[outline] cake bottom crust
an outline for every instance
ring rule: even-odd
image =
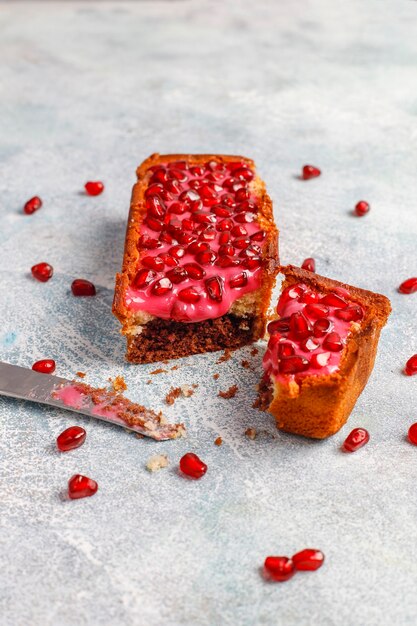
[[[226,349],[235,349],[257,340],[263,335],[265,324],[254,316],[248,317],[241,317],[228,313],[221,317],[193,323],[184,323],[156,318],[144,325],[140,334],[128,336],[128,341],[126,359],[133,363],[149,363],[157,361],[180,358],[185,356]]]

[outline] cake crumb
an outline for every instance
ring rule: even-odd
[[[218,380],[219,376],[219,373],[215,373],[214,375],[213,373],[213,378],[214,380]]]
[[[113,380],[109,379],[112,384],[113,388],[115,392],[121,392],[127,390],[127,386],[122,376],[116,376]]]
[[[217,364],[219,364],[227,361],[230,360],[231,356],[232,356],[231,351],[230,349],[226,348],[224,351],[223,355],[217,360]]]
[[[245,432],[246,437],[252,440],[253,440],[256,438],[257,434],[257,432],[255,428],[247,428]]]
[[[135,433],[135,437],[139,439],[141,439],[145,438],[145,435],[144,435],[140,433]],[[130,430],[129,432],[131,432]]]
[[[173,365],[175,366],[171,367],[171,370],[175,370],[179,369],[180,366],[178,365]]]
[[[214,444],[217,446],[221,446],[223,442],[222,438],[220,436],[215,439]]]
[[[176,399],[180,396],[182,392],[181,387],[177,387],[175,388],[171,388],[169,392],[166,395],[165,400],[168,405],[173,405]]]
[[[243,360],[242,359],[241,364],[244,368],[248,369],[250,368],[250,364],[249,361],[245,360]]]
[[[238,386],[236,385],[232,385],[228,390],[224,391],[219,391],[218,396],[227,399],[233,398],[236,394],[238,390]]]
[[[157,471],[168,466],[169,462],[168,457],[165,455],[156,455],[147,460],[146,467],[148,471],[153,472]]]
[[[183,385],[180,387],[182,395],[185,397],[190,397],[194,394],[194,390],[188,385]]]
[[[152,384],[153,381],[150,379],[149,379],[146,384],[149,384],[147,385]]]
[[[162,368],[158,368],[151,372],[150,371],[150,375],[155,375],[163,373],[167,373],[167,370]]]
[[[86,373],[79,371],[77,373],[76,371],[76,376],[80,378],[84,378],[86,377]]]
[[[197,389],[199,386],[199,384],[195,383],[193,385],[192,383],[192,388],[195,389]]]
[[[259,349],[257,348],[253,348],[251,351],[251,356],[257,356],[259,352]]]

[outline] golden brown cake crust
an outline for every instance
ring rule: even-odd
[[[292,284],[303,282],[310,287],[325,293],[338,288],[348,289],[350,296],[349,300],[357,302],[365,308],[365,314],[358,330],[349,337],[337,372],[324,376],[305,376],[295,375],[291,384],[283,384],[278,381],[272,382],[264,378],[261,384],[260,406],[275,416],[278,428],[285,431],[309,437],[321,439],[336,433],[346,422],[371,373],[375,359],[380,332],[386,322],[391,310],[390,302],[385,296],[339,282],[290,265],[280,269],[285,278],[282,289]]]
[[[199,155],[173,154],[165,155],[153,154],[138,167],[136,172],[138,181],[133,188],[126,234],[122,272],[117,274],[113,308],[113,312],[122,324],[122,330],[123,334],[129,334],[136,325],[135,315],[125,305],[125,294],[136,273],[140,256],[137,245],[140,235],[140,227],[146,214],[145,193],[151,173],[148,172],[149,168],[172,161],[185,161],[190,164],[197,165],[210,161],[221,163],[240,161],[246,164],[256,172],[254,161],[241,156],[200,154]],[[253,181],[259,198],[259,210],[257,218],[260,228],[266,232],[265,242],[262,249],[262,257],[263,261],[261,285],[257,292],[257,312],[251,340],[256,340],[264,335],[271,290],[274,286],[276,274],[279,268],[278,247],[278,231],[274,223],[273,217],[272,202],[266,191],[265,184],[257,175]],[[139,337],[135,344],[140,343]],[[138,362],[136,358],[131,359]]]

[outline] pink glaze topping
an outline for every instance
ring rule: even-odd
[[[223,164],[212,161],[202,165],[192,165],[184,161],[168,163],[150,168],[148,186],[145,193],[147,214],[140,228],[139,248],[141,256],[136,275],[125,295],[126,306],[133,311],[142,310],[160,318],[186,322],[195,322],[219,317],[227,313],[234,301],[260,286],[262,261],[261,252],[265,235],[256,220],[260,202],[249,186],[255,175],[252,169],[245,163],[238,161]]]
[[[267,350],[263,360],[263,365],[266,373],[281,381],[287,380],[289,376],[326,375],[337,372],[348,337],[352,330],[352,323],[360,323],[364,315],[364,310],[359,304],[351,300],[348,290],[339,288],[327,293],[315,291],[300,283],[288,286],[280,296],[277,308],[279,319],[269,323],[268,330],[270,337]]]
[[[124,409],[122,404],[113,403],[110,407],[110,402],[108,398],[105,398],[105,392],[103,392],[103,401],[93,405],[91,405],[91,394],[87,393],[85,390],[75,383],[66,385],[54,391],[53,394],[54,398],[61,400],[66,406],[76,409],[88,409],[91,414],[100,417],[104,417],[122,423],[125,421],[120,418],[120,412]]]

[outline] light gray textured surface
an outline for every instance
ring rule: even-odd
[[[0,203],[1,359],[27,366],[42,356],[57,359],[57,374],[68,377],[78,370],[87,371],[89,383],[102,384],[110,376],[124,374],[131,398],[164,409],[164,395],[173,384],[200,383],[196,395],[165,410],[171,418],[181,417],[188,426],[188,440],[162,443],[136,439],[121,429],[22,402],[1,399],[1,460],[0,607],[4,626],[273,625],[374,626],[417,623],[417,495],[417,450],[404,440],[408,425],[417,420],[416,381],[400,373],[404,363],[417,349],[415,296],[400,296],[395,290],[400,281],[416,273],[417,197],[416,155],[417,75],[416,2],[306,0],[258,2],[0,3]],[[375,370],[346,427],[329,441],[313,442],[275,432],[272,418],[251,409],[262,356],[251,358],[252,371],[239,367],[248,350],[217,366],[217,354],[183,360],[179,370],[153,377],[153,384],[145,385],[154,366],[128,366],[123,362],[124,344],[110,310],[114,276],[121,263],[126,216],[135,166],[152,151],[241,153],[254,158],[275,202],[283,262],[300,263],[307,255],[316,257],[318,272],[387,294],[395,309],[383,334]],[[308,546],[322,548],[328,560],[318,573],[299,575],[284,585],[265,584],[258,570],[267,554],[289,554]],[[69,502],[64,497],[67,479],[77,471],[97,479],[100,492],[91,499]],[[73,423],[87,425],[88,441],[79,450],[59,455],[54,448],[56,434]],[[176,468],[180,456],[192,449],[210,465],[207,475],[196,484],[179,477]],[[356,455],[342,455],[338,447],[350,429],[361,424],[371,430],[371,443]],[[74,276],[90,278],[99,286],[96,299],[72,299],[68,289]],[[48,284],[35,283],[27,273],[32,265],[45,259],[56,268]],[[158,452],[168,453],[171,466],[152,476],[144,470],[147,459]],[[303,164],[311,162],[323,168],[323,177],[305,184],[295,178]],[[105,194],[93,199],[80,194],[85,180],[99,178],[107,184]],[[20,214],[23,203],[35,193],[44,198],[44,208],[30,218]],[[352,218],[351,209],[360,198],[370,201],[373,210],[365,219]],[[235,382],[240,386],[236,398],[226,402],[215,395]],[[242,434],[249,425],[267,432],[251,443]],[[225,442],[219,449],[212,443],[219,434]]]

